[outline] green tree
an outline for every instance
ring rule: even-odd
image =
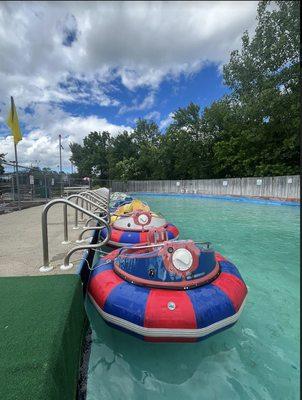
[[[130,157],[129,159],[124,158],[124,159],[118,162],[117,163],[115,167],[116,169],[116,173],[118,177],[117,179],[120,179],[125,182],[132,179],[133,180],[137,179],[139,177],[139,173],[135,158]]]
[[[76,143],[71,143],[70,148],[72,153],[71,160],[77,166],[79,175],[82,177],[87,176],[96,176],[102,179],[108,179],[109,173],[108,152],[110,140],[110,135],[108,131],[98,132],[94,131],[84,138],[83,142],[83,146]]]
[[[258,6],[257,25],[254,35],[251,39],[246,31],[242,38],[242,48],[240,52],[236,50],[231,53],[230,61],[223,69],[225,83],[232,89],[230,114],[238,118],[237,122],[233,117],[231,125],[225,125],[214,147],[214,153],[216,160],[216,172],[219,174],[223,172],[231,176],[239,175],[272,175],[298,173],[299,169],[299,41],[299,2],[293,1],[276,1],[273,8],[271,1],[261,1]]]
[[[166,162],[162,169],[166,174],[168,179],[191,179],[206,178],[210,176],[211,172],[211,133],[204,129],[202,116],[200,111],[200,107],[197,104],[191,103],[186,107],[180,108],[173,114],[173,121],[167,129],[165,135],[163,135],[161,143],[162,161],[165,155]]]
[[[159,155],[160,140],[161,134],[159,130],[158,125],[154,122],[143,119],[139,119],[136,121],[136,125],[131,135],[132,142],[135,145],[136,153],[134,157],[136,166],[136,175],[137,179],[156,179],[159,175],[158,165]]]
[[[72,160],[78,168],[80,176],[91,175],[99,176],[104,179],[181,179],[216,178],[244,176],[278,175],[299,173],[299,25],[299,1],[260,1],[258,5],[256,30],[252,37],[245,31],[242,37],[242,48],[231,53],[230,60],[223,68],[224,82],[232,92],[202,110],[198,104],[191,103],[186,107],[180,108],[173,113],[173,120],[164,133],[160,133],[157,123],[143,119],[138,119],[132,132],[125,131],[115,137],[110,137],[108,132],[92,132],[83,140],[83,145],[71,144]]]
[[[110,179],[123,179],[121,175],[123,162],[131,159],[135,164],[136,160],[137,152],[136,146],[133,142],[131,135],[126,130],[120,134],[110,139],[110,146],[108,151],[108,155],[110,175]],[[127,179],[131,179],[130,169],[127,174]]]

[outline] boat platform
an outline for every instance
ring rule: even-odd
[[[7,400],[18,400],[22,399],[39,400],[69,400],[79,398],[77,389],[82,351],[86,333],[89,326],[84,306],[81,280],[79,275],[63,275],[14,277],[1,277],[0,282],[0,322],[1,337],[0,344],[0,352],[1,356],[0,371],[1,380],[0,391],[0,398]]]

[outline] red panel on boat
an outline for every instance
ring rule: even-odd
[[[247,289],[245,283],[240,279],[234,275],[228,273],[222,272],[217,279],[211,283],[216,286],[220,289],[228,296],[232,303],[236,312],[238,311],[247,293]]]
[[[118,285],[125,282],[111,270],[105,270],[91,279],[89,286],[89,291],[93,298],[100,307],[103,308],[107,298],[111,291]]]
[[[224,261],[226,260],[225,257],[223,257],[220,253],[216,252],[215,253],[215,257],[217,262]]]
[[[146,305],[144,325],[145,327],[154,328],[172,328],[193,329],[197,327],[194,309],[189,297],[187,295],[185,291],[170,291],[162,289],[151,289]]]

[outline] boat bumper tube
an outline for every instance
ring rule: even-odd
[[[102,317],[109,325],[147,341],[162,342],[193,342],[202,340],[235,324],[243,310],[247,294],[247,288],[235,265],[219,254],[215,252],[215,263],[208,262],[208,274],[219,266],[219,273],[212,277],[209,282],[201,282],[199,286],[192,288],[184,287],[180,289],[170,289],[158,287],[148,287],[133,281],[128,281],[115,271],[115,262],[120,255],[120,249],[116,249],[99,260],[91,274],[88,289],[89,297]],[[184,262],[177,264],[180,271],[184,271],[187,260],[183,258]],[[125,264],[124,268],[130,268],[130,272],[133,271],[132,265]],[[192,264],[190,259],[188,264]]]

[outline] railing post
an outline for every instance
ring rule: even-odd
[[[62,270],[70,269],[73,265],[69,261],[71,255],[76,251],[90,248],[91,249],[96,249],[107,243],[109,239],[110,233],[110,227],[107,221],[100,217],[68,200],[69,199],[61,199],[53,199],[47,204],[45,206],[42,213],[42,233],[43,255],[43,265],[39,268],[40,272],[47,272],[53,269],[53,266],[51,266],[49,261],[48,240],[47,214],[50,207],[55,204],[62,203],[64,204],[64,224],[65,222],[65,205],[67,208],[68,205],[78,210],[89,217],[96,219],[99,223],[103,223],[107,230],[107,235],[102,242],[94,245],[76,247],[70,250],[67,254],[64,259],[64,263],[61,267]],[[67,220],[67,209],[66,211],[66,222]],[[76,196],[72,194],[71,198]]]
[[[108,206],[108,200],[94,192],[90,191],[82,191],[84,192],[80,192],[79,195],[84,196],[91,196],[89,197],[95,200],[99,203],[104,206]]]
[[[43,256],[43,264],[39,269],[40,272],[48,272],[52,270],[54,266],[50,266],[49,261],[48,241],[48,235],[47,216],[47,210],[45,213],[43,209],[41,221],[42,223],[42,236]]]
[[[78,210],[76,207],[75,211],[75,215],[74,226],[73,228],[74,230],[79,229],[78,220]],[[78,198],[76,198],[76,204],[78,207]]]
[[[81,199],[81,207],[84,208],[84,199]],[[83,220],[83,212],[81,212],[80,217],[81,220]]]
[[[64,228],[64,241],[62,243],[63,245],[71,243],[68,239],[68,221],[67,208],[67,204],[64,204],[63,208],[63,212]]]
[[[88,209],[88,205],[94,206],[95,207],[101,211],[104,211],[109,222],[110,218],[110,215],[108,207],[108,204],[105,208],[103,205],[100,205],[93,201],[88,199],[89,198],[85,198],[83,194],[73,194],[69,196],[68,196],[66,200],[72,200],[70,199],[74,198],[78,199],[76,201],[79,199],[84,202],[86,208],[85,209],[89,211]],[[81,208],[84,208],[84,204],[83,207]],[[83,191],[82,193],[84,193]]]
[[[81,233],[80,234],[77,240],[76,239],[76,243],[81,243],[87,240],[87,238],[85,239],[83,239],[83,235],[88,231],[92,230],[96,231],[94,230],[100,231],[105,227],[103,226],[100,226],[96,227],[85,227]]]
[[[89,226],[89,222],[93,220],[93,218],[88,218],[83,228],[83,229]]]
[[[109,238],[110,236],[110,227],[107,223],[107,222],[98,217],[99,222],[103,222],[104,225],[107,229],[107,234],[103,241],[99,243],[83,246],[76,247],[70,250],[67,254],[64,259],[63,265],[61,265],[60,269],[63,270],[68,270],[72,268],[74,264],[70,263],[70,258],[71,256],[74,252],[86,249],[97,249],[108,243]],[[101,227],[97,227],[97,230],[100,230]]]

